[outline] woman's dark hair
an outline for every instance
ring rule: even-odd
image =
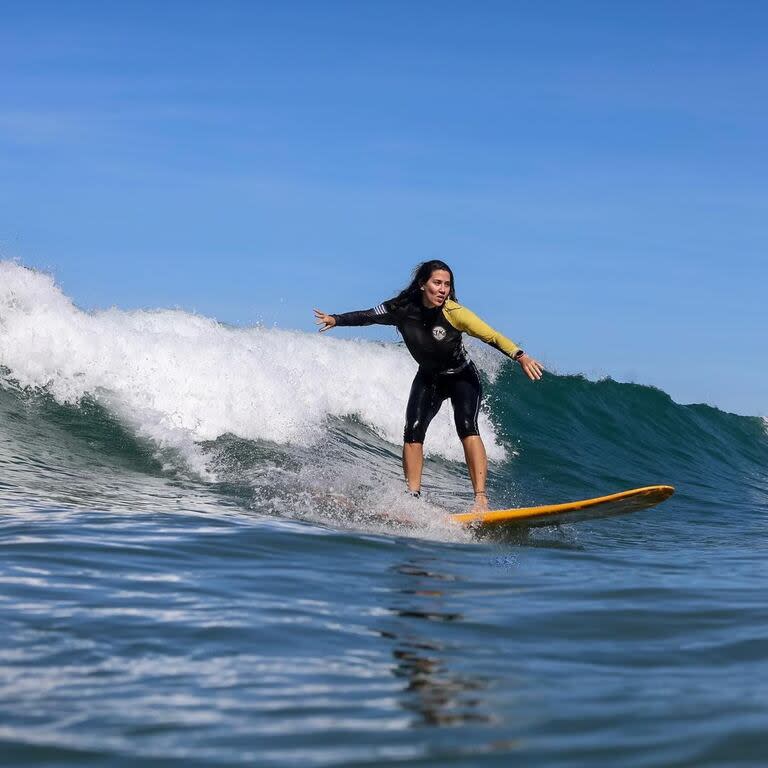
[[[428,280],[434,271],[443,270],[449,273],[451,282],[449,294],[449,298],[456,302],[455,283],[453,273],[450,267],[444,262],[440,260],[430,260],[421,263],[414,268],[410,282],[397,296],[385,303],[391,308],[401,307],[408,303],[421,303],[421,288]]]

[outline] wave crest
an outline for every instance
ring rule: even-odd
[[[84,312],[57,287],[52,277],[10,262],[0,262],[0,363],[11,372],[4,377],[24,387],[46,389],[59,403],[76,403],[89,394],[143,436],[163,447],[174,446],[193,452],[192,445],[228,434],[280,444],[315,445],[324,438],[328,417],[354,416],[394,445],[401,441],[404,407],[416,365],[400,345],[337,339],[302,332],[259,327],[235,328],[201,316],[177,310]],[[463,455],[446,406],[431,427],[426,448],[453,460]],[[491,459],[502,460],[505,454],[485,413],[480,416]]]

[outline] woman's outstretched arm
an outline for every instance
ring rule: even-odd
[[[495,330],[467,308],[455,302],[447,302],[443,313],[453,327],[460,331],[468,333],[492,346],[519,363],[524,373],[532,380],[540,380],[544,369],[538,361],[528,355],[513,342]]]
[[[337,326],[362,326],[374,324],[395,325],[396,319],[384,303],[370,309],[337,314],[328,314],[318,309],[314,309],[315,319],[316,324],[320,326],[319,331],[323,332]]]

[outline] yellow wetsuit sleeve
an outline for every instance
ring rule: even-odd
[[[496,348],[511,358],[519,349],[518,345],[495,330],[467,308],[451,300],[447,300],[443,308],[443,314],[452,327],[459,331],[467,333]]]

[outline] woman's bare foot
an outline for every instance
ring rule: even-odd
[[[472,512],[484,512],[489,510],[487,494],[483,491],[484,492],[475,492],[474,503],[471,509]]]

